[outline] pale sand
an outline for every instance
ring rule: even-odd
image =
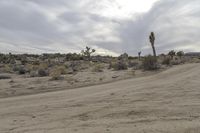
[[[174,67],[155,75],[126,80],[100,85],[69,90],[53,92],[49,92],[41,94],[4,98],[0,99],[0,133],[200,133],[200,127],[200,64],[187,64]]]

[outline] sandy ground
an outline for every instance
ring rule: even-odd
[[[27,95],[41,93],[53,91],[64,90],[72,89],[77,88],[94,85],[101,84],[131,78],[135,78],[152,74],[156,72],[145,72],[141,70],[133,70],[131,69],[119,71],[114,71],[106,69],[102,72],[93,72],[89,71],[79,72],[72,74],[62,75],[63,79],[59,80],[52,80],[51,81],[52,77],[35,77],[31,78],[26,75],[11,74],[5,73],[0,75],[8,75],[13,78],[12,79],[8,79],[0,80],[0,98],[12,97],[14,96]]]
[[[0,133],[200,133],[200,85],[200,64],[187,64],[174,67],[155,75],[131,79],[101,85],[54,92],[49,92],[41,94],[4,98],[0,98]]]

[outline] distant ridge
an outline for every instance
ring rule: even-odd
[[[184,54],[187,56],[200,56],[200,52],[189,52]]]

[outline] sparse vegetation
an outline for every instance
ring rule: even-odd
[[[31,55],[27,54],[17,55],[9,53],[10,54],[0,54],[0,72],[3,73],[17,74],[21,75],[25,75],[25,77],[46,77],[50,76],[53,80],[61,79],[61,75],[69,75],[67,74],[75,75],[80,72],[88,71],[97,72],[95,73],[107,71],[106,69],[114,70],[117,71],[122,70],[126,70],[130,68],[134,70],[142,70],[140,69],[149,70],[155,70],[165,65],[171,66],[172,65],[177,65],[181,64],[185,62],[200,62],[197,58],[185,55],[183,51],[178,51],[177,53],[172,49],[167,55],[161,54],[157,58],[154,44],[155,40],[155,36],[153,32],[149,35],[149,40],[151,43],[154,55],[152,56],[141,57],[142,51],[138,52],[138,57],[129,56],[127,53],[122,54],[118,57],[104,56],[99,55],[95,56],[90,55],[96,51],[88,47],[79,54],[75,53],[63,54],[55,53],[57,54],[53,54]]]
[[[5,79],[11,79],[11,76],[7,75],[0,75],[0,80]]]
[[[162,62],[163,65],[170,65],[171,59],[169,57],[165,57],[163,61]]]
[[[52,70],[51,70],[50,74],[51,78],[51,80],[59,80],[63,77],[61,77],[61,73],[60,69],[56,69],[56,68]]]
[[[157,62],[157,61],[154,56],[148,55],[150,56],[145,57],[143,61],[142,66],[144,70],[155,70],[159,68]]]
[[[48,76],[48,74],[47,70],[43,69],[39,69],[38,71],[38,75],[39,77],[43,77]]]
[[[96,63],[93,68],[92,71],[95,72],[103,72],[103,68],[104,68],[102,64],[98,63]]]
[[[26,70],[24,66],[20,66],[19,69],[18,73],[21,75],[26,74]]]

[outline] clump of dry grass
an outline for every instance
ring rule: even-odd
[[[110,61],[109,68],[112,68],[117,71],[118,70],[127,70],[128,68],[128,64],[127,66],[128,63],[124,61],[112,61],[111,63]]]
[[[98,64],[94,64],[92,71],[95,72],[103,72],[104,67],[103,64],[97,63]]]
[[[167,57],[163,59],[161,63],[164,65],[170,65],[171,61],[171,58]]]
[[[7,64],[5,64],[3,68],[3,71],[7,73],[12,73],[13,71],[11,65]]]
[[[64,66],[57,66],[50,71],[51,80],[58,80],[63,79],[61,75],[67,74],[67,68]]]

